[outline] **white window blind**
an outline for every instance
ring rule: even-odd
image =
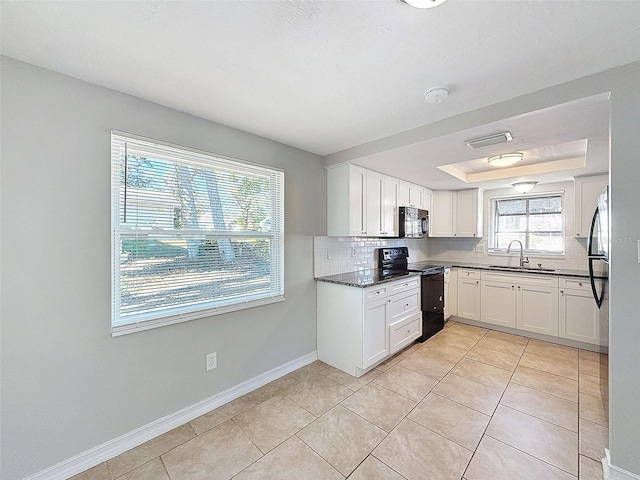
[[[111,132],[112,192],[112,333],[116,335],[283,300],[284,289],[283,240],[284,236],[284,173],[279,170],[162,144],[116,132]]]
[[[562,205],[563,199],[562,193],[549,193],[551,194],[532,195],[498,198],[491,198],[492,224],[490,243],[489,248],[495,252],[505,252],[512,240],[520,240],[526,253],[559,254],[564,254],[563,215]]]

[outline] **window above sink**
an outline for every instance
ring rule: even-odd
[[[508,245],[514,240],[519,240],[523,246],[524,255],[564,255],[565,250],[564,239],[564,225],[563,196],[561,192],[536,195],[526,195],[489,198],[489,205],[490,210],[488,244],[489,253],[507,254]],[[539,270],[532,266],[532,270]]]

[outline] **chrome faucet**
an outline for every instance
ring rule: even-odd
[[[520,261],[519,259],[520,264],[520,268],[524,268],[524,263],[529,264],[529,260],[527,256],[525,261],[525,258],[523,255],[523,245],[521,241],[516,239],[511,241],[507,249],[507,253],[510,253],[511,247],[514,242],[517,242],[520,246]]]

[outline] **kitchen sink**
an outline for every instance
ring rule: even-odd
[[[554,269],[543,268],[537,267],[523,267],[511,266],[495,265],[491,265],[487,267],[489,268],[493,268],[498,269],[518,271],[532,271],[549,272],[553,272],[556,270]]]

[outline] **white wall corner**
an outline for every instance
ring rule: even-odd
[[[95,466],[192,420],[204,414],[283,376],[311,363],[318,359],[317,350],[286,363],[206,399],[157,420],[61,462],[51,467],[27,477],[22,480],[64,480]]]
[[[604,480],[640,480],[640,475],[638,475],[611,464],[610,453],[608,449],[605,449],[605,456],[602,460],[603,469],[604,475]]]

